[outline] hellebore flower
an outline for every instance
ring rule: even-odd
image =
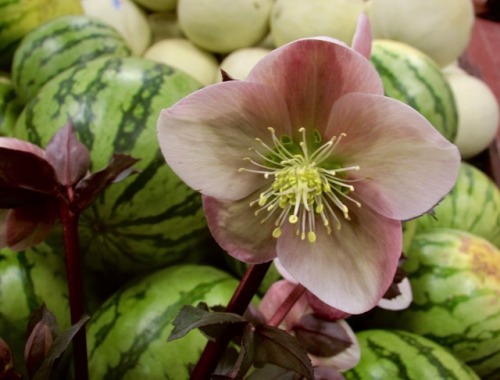
[[[244,81],[227,81],[198,90],[160,113],[158,124],[158,134],[161,150],[168,164],[188,185],[202,193],[207,220],[213,236],[230,255],[247,263],[262,263],[278,257],[281,263],[294,278],[328,305],[352,314],[361,313],[375,306],[392,282],[401,252],[402,240],[401,220],[417,217],[430,209],[452,188],[457,176],[460,158],[457,148],[446,140],[416,111],[400,102],[383,96],[383,87],[379,76],[365,56],[332,40],[316,38],[297,40],[272,51],[257,64]]]

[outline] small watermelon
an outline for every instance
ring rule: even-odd
[[[357,334],[357,338],[361,352],[361,359],[357,366],[343,374],[349,380],[439,380],[445,379],[450,380],[479,380],[478,376],[468,367],[442,347],[434,342],[421,336],[409,332],[394,330],[365,330]]]
[[[207,341],[199,331],[192,331],[183,338],[167,342],[168,337],[173,327],[172,322],[183,305],[195,305],[202,301],[211,306],[227,304],[239,282],[228,274],[210,266],[194,265],[179,265],[162,269],[135,281],[124,287],[108,299],[94,314],[87,327],[89,368],[90,379],[114,379],[119,380],[146,379],[150,380],[177,379],[189,379],[189,365],[196,363]]]
[[[382,79],[385,95],[399,100],[415,109],[425,117],[444,137],[453,142],[456,137],[458,124],[458,116],[454,96],[446,78],[437,64],[422,52],[404,43],[390,40],[374,40],[372,46],[371,61]]]
[[[413,293],[413,303],[406,310],[395,312],[378,310],[374,323],[379,326],[397,328],[425,336],[450,350],[455,355],[471,367],[484,379],[498,379],[500,371],[500,250],[484,239],[462,231],[447,229],[435,229],[428,232],[420,233],[415,236],[403,267],[409,277]]]
[[[32,313],[37,307],[44,303],[55,315],[61,328],[69,327],[70,320],[65,270],[63,257],[46,244],[42,244],[26,251],[14,252],[5,248],[0,251],[0,335],[10,346],[20,369],[24,368],[23,359],[23,353],[27,324]]]
[[[22,104],[18,97],[11,80],[9,76],[0,74],[0,136],[9,136],[22,109]]]
[[[434,208],[434,216],[424,215],[416,219],[418,232],[429,231],[436,228],[448,228],[462,230],[484,238],[500,248],[500,192],[494,181],[481,171],[470,164],[462,162],[456,184],[451,192]]]
[[[0,65],[9,69],[15,50],[23,37],[28,33],[42,24],[59,16],[70,14],[83,14],[83,9],[80,0],[0,0]]]
[[[39,89],[49,80],[63,71],[75,65],[89,61],[102,56],[115,56],[119,57],[130,56],[131,52],[126,42],[117,31],[110,26],[96,19],[81,15],[69,15],[60,17],[48,22],[32,31],[23,38],[15,53],[12,65],[12,76],[18,96],[26,103],[35,96]]]
[[[70,121],[76,129],[79,139],[90,151],[93,172],[107,165],[113,153],[125,153],[141,160],[136,166],[139,173],[111,186],[80,216],[80,239],[82,251],[87,263],[92,269],[112,275],[126,275],[149,270],[184,260],[209,236],[199,194],[185,185],[166,164],[159,148],[156,130],[156,122],[160,111],[202,86],[189,76],[166,65],[135,57],[103,57],[71,68],[49,81],[27,105],[16,123],[15,136],[44,147],[56,131]]]

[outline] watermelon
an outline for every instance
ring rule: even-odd
[[[18,117],[22,110],[22,104],[17,95],[12,82],[9,76],[0,74],[0,136],[9,135],[15,124]]]
[[[343,374],[347,380],[386,380],[390,379],[407,380],[432,380],[436,379],[461,380],[474,380],[479,378],[473,371],[441,346],[423,337],[409,332],[394,330],[367,330],[356,333],[361,352],[361,359],[357,366]]]
[[[172,322],[183,305],[194,305],[205,301],[209,306],[226,305],[239,282],[228,274],[214,267],[199,265],[179,265],[162,269],[134,281],[121,289],[107,300],[95,313],[87,326],[89,369],[90,379],[114,379],[118,380],[145,379],[188,379],[189,365],[196,363],[206,343],[206,338],[197,330],[191,332],[183,338],[167,342],[167,338],[173,327]]]
[[[439,228],[448,228],[462,230],[484,238],[500,248],[500,191],[491,178],[472,165],[462,162],[456,184],[451,192],[434,208],[434,217],[426,214],[416,219],[417,231],[421,232]]]
[[[447,348],[472,368],[484,379],[497,379],[500,372],[500,250],[482,238],[463,231],[447,229],[435,229],[428,232],[420,233],[415,236],[402,268],[408,273],[413,293],[413,303],[406,310],[395,312],[378,310],[374,322],[375,326],[396,328],[413,332],[424,336]]]
[[[202,207],[200,195],[182,182],[165,163],[157,142],[156,123],[160,110],[199,88],[200,84],[186,74],[162,64],[135,57],[102,57],[69,69],[49,81],[26,106],[16,124],[14,135],[44,147],[53,134],[70,120],[73,124],[80,140],[90,150],[93,172],[107,165],[113,153],[125,153],[142,160],[136,166],[139,173],[111,186],[80,216],[80,239],[82,252],[89,267],[108,275],[127,276],[185,260],[200,244],[204,244],[209,235]]]
[[[0,335],[9,345],[13,351],[19,369],[23,369],[23,354],[25,338],[25,333],[28,321],[33,311],[43,303],[54,313],[61,327],[65,328],[69,327],[70,321],[66,280],[63,257],[46,244],[42,244],[34,248],[19,252],[13,252],[6,248],[0,250]]]
[[[9,68],[15,50],[23,37],[32,30],[44,23],[60,16],[68,14],[82,14],[83,11],[80,0],[0,0],[0,65]]]
[[[126,42],[114,28],[96,19],[81,15],[69,15],[60,17],[48,22],[32,31],[23,38],[15,53],[12,65],[12,77],[17,93],[24,103],[28,102],[48,80],[65,70],[75,65],[89,61],[102,56],[116,56],[121,57],[130,56],[131,52]]]
[[[456,137],[458,125],[458,116],[454,96],[446,78],[437,64],[430,58],[420,51],[404,43],[390,40],[374,40],[372,46],[371,61],[382,79],[385,95],[399,100],[415,109],[425,117],[444,137],[453,142]]]

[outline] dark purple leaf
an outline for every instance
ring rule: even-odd
[[[222,80],[223,82],[228,81],[229,81],[236,80],[228,74],[225,70],[221,69],[220,69]]]
[[[89,151],[83,144],[78,141],[76,134],[71,124],[69,123],[60,129],[52,138],[46,146],[46,159],[53,167],[60,183],[66,186],[71,186],[83,178],[89,169],[90,163]]]
[[[255,369],[246,380],[302,380],[303,376],[300,375],[293,371],[270,364],[267,364],[262,367]]]
[[[305,314],[293,328],[296,338],[309,353],[316,356],[325,357],[331,357],[349,348],[353,343],[351,339],[343,327],[337,322],[322,319],[312,314]]]
[[[256,326],[255,337],[255,344],[254,361],[256,366],[262,365],[263,363],[267,363],[291,370],[308,379],[313,379],[313,367],[307,353],[295,338],[283,330],[278,328],[266,325]]]
[[[123,154],[115,154],[106,168],[91,174],[85,177],[78,182],[75,189],[74,198],[74,205],[81,210],[85,209],[104,189],[113,183],[123,179],[127,176],[136,172],[136,171],[133,167],[139,160]]]
[[[391,285],[389,287],[385,293],[382,298],[390,300],[395,298],[400,295],[401,295],[401,292],[398,286],[407,276],[407,274],[401,266],[406,260],[406,256],[402,255],[399,261],[399,263]]]
[[[241,326],[248,323],[242,316],[236,314],[223,312],[213,312],[189,305],[184,305],[172,323],[175,326],[167,340],[169,341],[174,340],[182,337],[192,330],[198,328],[219,327],[240,325]]]
[[[55,339],[45,359],[38,370],[32,380],[48,380],[52,379],[52,372],[55,361],[60,358],[60,357],[69,346],[73,338],[76,334],[84,325],[89,319],[89,316],[85,315],[76,323],[64,331],[59,335]]]
[[[7,195],[12,193],[12,189],[19,189],[52,195],[57,194],[58,184],[55,172],[51,165],[46,161],[40,157],[32,153],[0,147],[0,199],[4,196],[3,191],[5,190]]]
[[[17,373],[14,369],[14,362],[12,354],[10,348],[4,340],[0,337],[0,379],[5,380],[20,380],[22,379],[21,375]]]
[[[253,364],[254,352],[259,347],[255,347],[254,332],[254,327],[248,323],[244,328],[241,340],[240,349],[238,356],[236,359],[232,368],[226,375],[228,379],[237,380],[243,379],[245,375]]]
[[[45,304],[42,304],[33,311],[28,322],[26,333],[26,338],[27,340],[34,328],[38,322],[43,321],[48,326],[49,326],[54,336],[58,334],[58,324],[56,319],[53,313],[47,308]]]
[[[46,202],[51,197],[46,194],[35,191],[19,188],[3,186],[4,187],[0,187],[0,209],[10,209],[19,207],[36,205],[42,203]]]

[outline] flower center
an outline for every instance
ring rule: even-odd
[[[296,233],[302,240],[306,239],[312,243],[316,241],[316,219],[318,215],[328,234],[332,234],[332,224],[339,230],[342,222],[337,214],[340,211],[344,219],[350,220],[348,206],[344,203],[348,201],[361,208],[360,203],[348,195],[355,190],[352,183],[361,179],[348,179],[348,171],[358,171],[360,166],[343,167],[335,164],[332,169],[331,161],[332,153],[345,134],[333,138],[321,145],[319,135],[316,133],[316,147],[313,152],[309,152],[306,140],[306,132],[304,128],[299,129],[302,139],[297,145],[285,135],[281,140],[277,137],[273,128],[268,128],[272,135],[273,148],[266,144],[261,139],[256,139],[261,146],[261,150],[250,148],[262,159],[260,163],[248,157],[244,158],[259,169],[240,168],[240,172],[248,172],[261,174],[266,178],[274,177],[274,181],[255,200],[250,203],[250,207],[259,206],[254,215],[267,211],[261,222],[263,223],[274,216],[276,227],[273,232],[273,237],[277,238],[281,235],[283,226],[286,221],[297,226]]]

